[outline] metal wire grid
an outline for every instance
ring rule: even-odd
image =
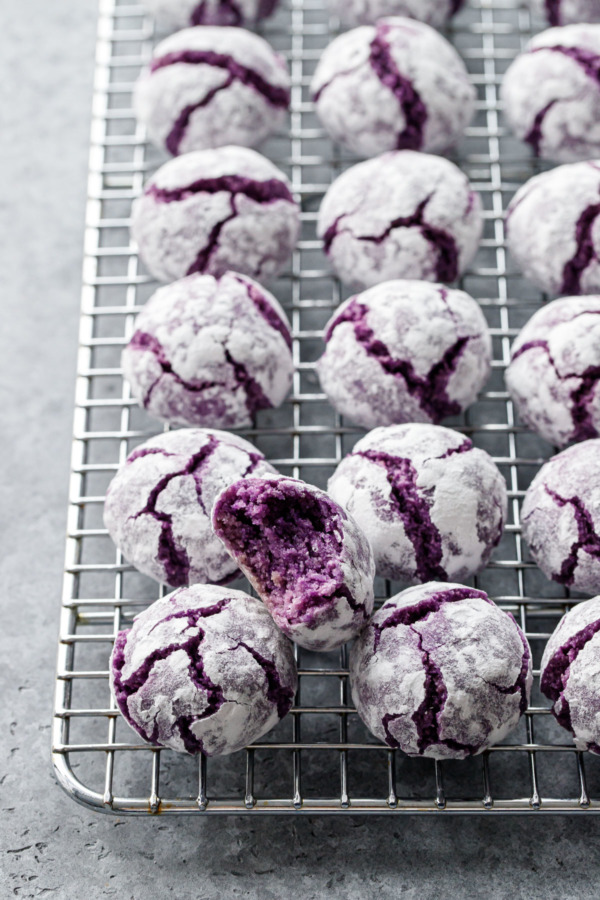
[[[351,707],[347,679],[347,649],[320,656],[297,650],[301,684],[291,715],[247,752],[209,762],[147,747],[123,723],[109,695],[107,663],[115,634],[157,596],[157,585],[132,570],[114,549],[102,524],[102,502],[107,483],[133,446],[156,431],[156,425],[137,408],[120,376],[119,353],[132,329],[134,315],[155,287],[130,244],[127,228],[131,202],[160,158],[147,144],[130,108],[132,84],[154,45],[153,27],[139,6],[117,0],[100,0],[83,278],[82,306],[66,554],[53,731],[53,762],[58,781],[74,799],[97,810],[121,814],[398,813],[590,812],[600,810],[600,761],[578,753],[550,715],[536,685],[530,709],[510,741],[471,761],[442,764],[409,759],[380,745],[366,732]],[[518,425],[502,379],[512,337],[543,299],[508,266],[502,214],[511,195],[536,169],[525,149],[505,132],[500,121],[498,92],[503,70],[533,32],[528,12],[517,8],[517,0],[473,0],[449,34],[466,60],[479,94],[478,110],[457,159],[484,198],[486,229],[475,267],[462,279],[462,286],[481,301],[494,339],[494,373],[488,389],[468,414],[451,423],[492,454],[508,479],[511,521],[492,563],[474,582],[514,613],[529,638],[537,665],[549,633],[574,599],[544,578],[528,560],[520,535],[519,505],[532,475],[552,450]],[[273,287],[292,319],[296,370],[292,396],[280,411],[260,413],[254,428],[245,432],[282,471],[321,485],[360,434],[332,411],[321,394],[314,370],[324,323],[346,294],[328,270],[315,234],[316,213],[325,188],[352,160],[332,146],[318,126],[308,96],[308,84],[317,59],[333,33],[321,0],[290,0],[265,29],[267,38],[288,57],[293,82],[290,127],[267,144],[263,151],[288,172],[302,207],[302,236],[289,270]],[[383,581],[377,585],[380,600],[399,588]]]

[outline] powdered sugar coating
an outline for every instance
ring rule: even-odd
[[[264,39],[244,29],[206,26],[186,29],[170,36],[158,44],[149,67],[142,72],[136,84],[134,100],[137,117],[147,128],[150,140],[173,155],[230,144],[252,147],[259,144],[283,122],[290,100],[290,78],[284,61]]]
[[[145,6],[157,19],[162,27],[174,31],[191,26],[204,25],[233,26],[242,26],[251,27],[274,12],[280,0],[143,0]]]
[[[600,295],[583,297],[568,297],[557,300],[541,308],[526,324],[514,342],[511,353],[511,361],[505,373],[507,387],[523,421],[537,433],[554,445],[562,447],[571,442],[600,436]]]
[[[411,424],[376,428],[359,441],[338,466],[328,484],[328,493],[357,521],[373,548],[378,575],[396,580],[415,582],[463,580],[470,577],[485,566],[502,535],[507,513],[507,488],[503,477],[487,453],[474,447],[469,439],[450,429],[428,424]]]
[[[353,166],[336,179],[325,194],[319,213],[317,230],[334,270],[344,282],[360,289],[396,278],[409,278],[450,283],[456,280],[472,260],[477,250],[483,226],[480,196],[472,190],[465,175],[447,159],[407,150],[389,152]]]
[[[214,500],[226,486],[250,474],[264,475],[276,472],[254,446],[236,435],[214,430],[186,429],[162,434],[143,443],[131,453],[110,484],[104,505],[104,521],[111,537],[128,561],[144,574],[175,587],[198,582],[226,583],[238,573],[237,567],[212,530],[210,516]]]
[[[288,320],[276,299],[256,282],[235,273],[227,273],[218,280],[210,275],[192,275],[159,289],[146,304],[136,319],[133,335],[122,355],[122,366],[133,395],[152,415],[171,424],[185,424],[224,429],[249,426],[258,410],[280,406],[290,389],[293,375],[292,340]]]
[[[558,454],[543,465],[527,490],[523,504],[521,518],[524,538],[528,544],[533,559],[548,578],[583,592],[594,594],[600,592],[600,438],[576,444]]]
[[[600,160],[563,165],[534,177],[519,189],[512,200],[507,211],[507,240],[509,248],[523,274],[543,290],[549,293],[575,295],[600,292],[600,170]]]
[[[300,226],[298,206],[291,193],[291,186],[286,176],[267,159],[249,148],[229,146],[213,150],[197,151],[172,159],[157,170],[145,186],[143,194],[133,202],[131,228],[141,256],[153,276],[162,281],[170,281],[198,271],[218,276],[230,269],[260,280],[275,277],[283,268],[297,242]]]
[[[317,366],[322,387],[333,406],[342,414],[365,428],[409,422],[438,422],[465,409],[474,401],[490,374],[492,349],[487,323],[479,305],[466,293],[425,282],[397,280],[377,285],[346,301],[333,316],[325,330],[326,349]]]
[[[398,748],[409,755],[440,759],[461,759],[478,754],[504,739],[517,725],[529,702],[532,683],[531,653],[526,638],[511,615],[499,609],[484,592],[454,584],[443,586],[431,583],[408,589],[387,601],[360,635],[351,655],[350,674],[353,701],[361,718],[372,733],[393,748]]]
[[[587,24],[550,29],[534,37],[509,68],[504,77],[502,87],[502,98],[506,116],[515,134],[531,145],[535,155],[552,161],[565,163],[588,159],[598,155],[600,147],[600,27]]]
[[[325,492],[295,479],[294,478],[249,478],[231,485],[218,497],[213,510],[213,527],[267,606],[276,623],[285,634],[301,646],[314,651],[332,650],[354,637],[364,626],[373,608],[374,561],[369,542],[355,522]]]
[[[349,27],[374,24],[381,18],[391,16],[404,16],[424,22],[434,27],[441,27],[463,6],[463,0],[328,0],[329,7],[332,14],[337,15],[345,26]]]
[[[525,0],[534,13],[544,16],[547,20],[549,25],[556,26],[563,26],[575,23],[600,23],[600,0]]]
[[[461,137],[473,114],[475,93],[463,61],[453,47],[433,28],[413,20],[397,17],[378,21],[376,25],[360,27],[337,37],[323,52],[311,84],[311,91],[319,118],[333,140],[343,144],[358,155],[369,156],[396,149],[443,151],[454,145]]]
[[[542,692],[553,701],[552,711],[560,725],[572,733],[577,750],[600,754],[600,596],[576,605],[562,618],[547,644],[542,658],[540,685]]]
[[[213,586],[198,585],[178,590],[157,601],[137,616],[131,629],[118,633],[110,663],[111,689],[120,710],[131,727],[150,743],[192,754],[203,753],[208,756],[226,755],[241,749],[270,730],[291,708],[297,685],[297,672],[291,644],[278,630],[261,602],[241,592]]]

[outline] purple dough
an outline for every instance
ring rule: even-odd
[[[600,596],[577,605],[563,617],[546,645],[541,664],[540,686],[542,691],[553,703],[552,712],[560,725],[572,733],[576,747],[581,751],[587,750],[600,755]]]
[[[446,159],[407,150],[393,151],[354,166],[338,177],[329,188],[321,204],[317,230],[334,270],[344,283],[361,288],[397,278],[409,278],[453,283],[467,267],[476,253],[483,228],[481,199],[472,189],[466,177],[455,165]]]
[[[507,488],[503,477],[486,451],[474,448],[471,441],[455,431],[435,425],[410,424],[377,428],[358,441],[351,453],[342,460],[328,484],[328,492],[359,524],[372,546],[378,575],[390,579],[415,582],[463,580],[472,576],[486,565],[503,532],[507,511]]]
[[[573,295],[600,292],[600,263],[597,256],[600,251],[600,160],[563,165],[534,177],[519,189],[508,207],[507,216],[507,240],[510,251],[524,275],[546,292]]]
[[[279,0],[143,0],[145,6],[157,19],[162,27],[174,31],[191,26],[244,26],[251,27],[272,14],[278,5]]]
[[[137,447],[116,474],[108,489],[104,509],[104,522],[113,541],[132,565],[144,574],[175,587],[198,582],[225,583],[238,574],[237,567],[213,532],[210,517],[214,500],[225,487],[252,473],[261,476],[276,472],[254,446],[236,435],[213,430],[185,429],[162,434]]]
[[[376,26],[358,28],[337,37],[323,52],[311,84],[311,91],[319,118],[333,140],[341,143],[360,156],[372,156],[389,150],[402,149],[442,151],[452,146],[461,138],[474,112],[475,92],[462,59],[443,37],[427,25],[403,17],[379,20]]]
[[[131,228],[141,256],[153,276],[162,281],[169,281],[198,272],[220,276],[230,269],[260,280],[273,278],[282,270],[297,242],[300,225],[299,208],[291,193],[291,186],[286,176],[264,157],[249,148],[231,146],[185,154],[166,163],[151,177],[142,195],[133,202]]]
[[[600,295],[584,297],[570,297],[557,300],[539,309],[526,324],[513,344],[510,363],[505,374],[507,387],[523,421],[537,433],[554,445],[562,447],[572,441],[580,441],[600,436]]]
[[[535,562],[547,577],[571,588],[593,594],[600,591],[600,438],[577,444],[561,452],[542,466],[526,493],[521,514],[523,534]]]
[[[421,756],[437,759],[462,759],[479,753],[503,740],[516,726],[528,706],[532,683],[531,653],[527,640],[511,615],[498,608],[484,592],[456,584],[442,585],[431,583],[411,588],[387,601],[360,636],[351,655],[350,674],[353,701],[362,720],[373,734],[392,748],[398,748],[410,756]]]
[[[444,25],[463,6],[463,0],[328,0],[330,10],[333,15],[337,15],[345,26],[350,27],[361,25],[372,25],[382,18],[392,16],[405,16],[428,24],[436,28]]]
[[[209,275],[193,275],[161,288],[146,304],[136,319],[133,335],[123,353],[122,364],[134,398],[154,416],[171,424],[185,424],[227,429],[251,425],[258,410],[279,406],[289,391],[293,378],[292,341],[287,317],[273,296],[251,279],[231,272],[217,279]]]
[[[147,128],[150,140],[173,155],[230,144],[254,147],[269,136],[284,120],[290,97],[290,79],[284,60],[260,37],[244,29],[209,27],[196,27],[173,34],[156,47],[150,67],[143,72],[136,85],[135,102],[137,117]]]
[[[374,562],[369,543],[354,521],[323,491],[292,478],[253,478],[233,483],[217,500],[213,509],[213,527],[268,608],[276,623],[284,633],[301,646],[316,651],[332,650],[355,636],[367,621],[373,607]]]
[[[491,366],[492,346],[485,318],[478,304],[464,292],[418,281],[391,281],[376,286],[346,301],[333,316],[325,330],[326,349],[317,366],[322,387],[333,406],[342,414],[365,428],[409,422],[439,422],[445,417],[458,414],[472,403],[489,377]]]
[[[132,629],[118,632],[110,662],[111,689],[118,706],[129,725],[149,743],[192,754],[203,753],[208,756],[226,755],[241,749],[273,728],[290,711],[297,686],[297,672],[291,643],[278,631],[262,602],[241,592],[213,586],[198,585],[178,590],[158,600],[136,617]]]
[[[600,23],[600,0],[527,0],[528,5],[534,13],[544,16],[550,26],[562,26],[577,23]]]
[[[503,79],[502,98],[506,116],[515,134],[530,144],[536,156],[556,162],[572,162],[597,156],[600,149],[600,136],[597,125],[600,114],[600,27],[587,24],[551,29],[535,36],[510,67]]]

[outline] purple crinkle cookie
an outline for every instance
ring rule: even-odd
[[[128,561],[144,574],[175,587],[198,582],[226,583],[238,574],[238,568],[213,532],[210,517],[213,503],[220,492],[231,483],[251,474],[262,475],[276,472],[254,446],[236,435],[213,430],[185,429],[162,434],[137,447],[116,474],[108,489],[104,509],[104,521],[111,537]]]
[[[299,207],[293,197],[288,178],[267,159],[249,148],[230,146],[217,149],[197,151],[172,159],[157,170],[145,186],[143,194],[135,200],[132,209],[132,233],[144,262],[154,277],[162,281],[169,281],[198,272],[220,276],[230,269],[260,279],[273,278],[282,270],[297,242],[300,225]]]
[[[554,445],[562,447],[573,441],[581,441],[600,436],[600,295],[584,297],[570,297],[557,300],[541,308],[526,324],[513,344],[510,363],[505,374],[507,387],[523,421],[538,434]]]
[[[409,422],[438,422],[467,408],[474,400],[490,375],[492,346],[485,318],[478,304],[466,293],[426,282],[410,281],[392,281],[378,285],[346,301],[333,316],[325,330],[326,349],[317,366],[322,387],[333,406],[342,414],[365,428]]]
[[[463,580],[472,576],[485,566],[502,535],[507,513],[507,490],[505,481],[489,455],[483,450],[474,448],[470,440],[457,432],[440,426],[425,424],[411,424],[377,428],[358,441],[353,450],[338,466],[328,485],[329,494],[356,519],[372,545],[378,575],[396,580],[415,582]]]
[[[434,27],[441,27],[454,15],[459,11],[463,4],[463,0],[328,0],[328,4],[332,14],[337,15],[345,26],[372,25],[382,18],[392,16],[405,16],[428,24]]]
[[[362,720],[373,734],[394,749],[398,748],[410,756],[422,756],[437,759],[461,759],[478,754],[504,739],[517,725],[529,702],[532,683],[531,653],[527,640],[512,616],[495,605],[484,592],[456,584],[442,585],[431,583],[411,588],[387,601],[360,635],[351,655],[350,674],[353,701]]]
[[[532,11],[545,17],[548,23],[553,26],[563,26],[576,23],[600,23],[600,0],[526,0]]]
[[[522,273],[545,292],[576,295],[600,292],[600,164],[599,160],[563,165],[533,177],[518,190],[508,208],[506,220],[508,246]]]
[[[144,4],[157,19],[162,27],[175,31],[190,26],[207,25],[230,26],[238,27],[242,26],[251,27],[272,14],[278,5],[279,0],[143,0]]]
[[[543,465],[527,490],[521,513],[523,535],[529,546],[533,559],[547,577],[571,588],[593,594],[600,591],[600,438],[579,443],[561,452]]]
[[[192,275],[159,289],[143,308],[136,320],[133,334],[122,355],[123,370],[135,399],[154,416],[171,424],[185,424],[227,429],[251,425],[258,410],[280,406],[289,390],[293,378],[292,341],[287,318],[275,298],[257,283],[235,273],[228,273],[216,280],[212,275]]]
[[[481,200],[461,171],[447,159],[407,150],[389,152],[353,166],[336,179],[325,194],[319,213],[317,230],[334,270],[344,283],[361,288],[397,278],[410,278],[449,283],[455,281],[472,260],[477,250],[483,227]]]
[[[536,156],[556,162],[572,162],[597,156],[600,149],[600,130],[597,124],[600,117],[600,26],[585,24],[550,29],[534,37],[509,68],[502,83],[502,98],[506,116],[515,134],[530,144]]]
[[[247,478],[228,487],[217,500],[213,509],[213,528],[267,606],[276,623],[285,634],[301,646],[314,651],[332,650],[354,637],[366,623],[373,607],[374,561],[369,543],[355,522],[324,492],[294,478]]]
[[[297,672],[291,643],[278,631],[262,602],[241,592],[213,586],[196,585],[178,590],[157,601],[136,617],[132,629],[118,632],[110,662],[111,688],[118,707],[128,723],[145,741],[182,752],[214,756],[230,754],[259,739],[290,711],[297,685]]]
[[[581,751],[587,750],[600,755],[600,597],[595,597],[576,606],[563,617],[546,645],[541,664],[540,686],[542,691],[553,703],[552,711],[559,724],[572,733],[577,749]]]
[[[391,18],[378,21],[376,26],[364,26],[339,36],[324,51],[312,80],[311,91],[319,118],[333,140],[342,143],[360,156],[372,156],[390,150],[400,149],[443,151],[454,145],[461,137],[474,112],[475,93],[463,61],[452,46],[437,32],[425,24],[403,18]]]
[[[135,92],[135,105],[138,118],[147,128],[150,140],[173,155],[230,144],[254,146],[260,143],[281,124],[288,108],[290,96],[290,79],[284,60],[260,37],[244,29],[197,27],[178,32],[160,43],[156,48],[150,65],[138,79]]]

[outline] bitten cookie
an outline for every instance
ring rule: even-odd
[[[492,345],[485,318],[478,304],[466,293],[425,282],[411,281],[391,281],[376,286],[346,301],[333,316],[325,330],[326,350],[316,366],[322,387],[333,406],[342,414],[365,428],[410,422],[439,422],[446,417],[458,414],[472,403],[487,380],[491,370]]]
[[[203,25],[234,26],[242,26],[251,27],[272,14],[279,4],[279,0],[143,0],[145,6],[158,20],[161,26],[174,31],[191,26]]]
[[[254,446],[236,435],[213,430],[185,429],[162,434],[142,444],[131,453],[110,484],[104,506],[104,522],[113,541],[132,565],[144,574],[175,587],[198,582],[226,583],[238,574],[237,566],[213,532],[210,519],[213,502],[226,486],[250,474],[262,476],[275,471]]]
[[[506,72],[502,85],[502,98],[506,117],[512,129],[519,138],[530,144],[536,156],[556,162],[572,162],[597,157],[600,151],[600,82],[600,27],[587,24],[551,29],[535,36]]]
[[[240,592],[214,586],[197,585],[177,591],[157,601],[137,616],[132,628],[118,633],[110,663],[110,684],[115,701],[129,725],[147,742],[191,754],[203,753],[208,756],[226,755],[241,749],[273,728],[290,711],[297,685],[297,672],[291,643],[278,630],[261,601]]]
[[[391,579],[415,582],[463,580],[470,577],[485,566],[502,535],[507,513],[507,490],[505,480],[486,451],[474,448],[470,440],[455,431],[435,425],[412,424],[375,429],[358,441],[351,453],[342,460],[328,484],[328,492],[358,523],[372,545],[378,575]]]
[[[267,606],[276,623],[285,634],[301,646],[314,651],[332,650],[354,637],[366,623],[373,607],[374,561],[368,541],[355,522],[324,492],[294,478],[247,478],[228,487],[216,501],[213,511],[213,528]]]
[[[475,92],[462,59],[446,39],[426,24],[400,17],[379,20],[374,27],[364,26],[338,36],[323,52],[311,84],[311,91],[319,118],[332,139],[346,146],[360,156],[372,156],[389,150],[400,149],[443,151],[454,145],[462,136],[473,115]]]
[[[578,750],[600,753],[600,596],[576,605],[563,617],[546,645],[541,664],[540,686],[542,691],[553,703],[552,711],[558,723],[572,734]]]
[[[299,209],[286,176],[267,159],[249,148],[229,146],[213,150],[196,151],[171,160],[158,169],[145,186],[143,193],[132,205],[132,234],[144,262],[153,276],[162,281],[169,281],[197,272],[218,276],[230,269],[260,280],[273,278],[282,270],[296,244],[299,233]]]
[[[463,4],[463,0],[328,0],[328,5],[332,14],[339,17],[343,25],[349,27],[375,24],[379,19],[390,16],[405,16],[428,24],[434,27],[441,27],[454,15],[459,11]]]
[[[549,25],[556,26],[562,26],[577,23],[595,23],[600,22],[600,0],[526,0],[531,10],[537,14],[542,15],[547,19]]]
[[[600,295],[584,297],[570,297],[557,300],[539,309],[526,324],[514,342],[511,352],[511,361],[505,372],[506,385],[523,421],[538,434],[554,445],[562,447],[573,441],[581,441],[600,436]]]
[[[406,590],[385,603],[361,634],[351,654],[350,675],[353,701],[362,720],[373,734],[392,748],[398,748],[410,756],[421,756],[436,759],[461,759],[478,754],[504,739],[517,725],[529,702],[532,683],[531,653],[527,640],[511,615],[499,609],[484,592],[459,585],[426,584]]]
[[[342,281],[352,286],[363,288],[396,278],[410,278],[449,283],[455,281],[471,262],[477,250],[483,227],[481,199],[472,189],[466,177],[454,164],[443,158],[404,150],[390,152],[358,164],[347,170],[335,180],[326,193],[319,212],[317,231],[332,266]]]
[[[518,266],[525,276],[546,292],[568,295],[586,294],[600,292],[600,181],[600,160],[563,165],[534,177],[518,190],[508,208],[506,221],[508,246]]]
[[[252,279],[228,272],[218,280],[209,275],[192,275],[159,289],[145,305],[135,320],[134,332],[122,355],[124,374],[137,401],[154,416],[171,424],[184,424],[227,429],[251,425],[258,410],[280,406],[289,390],[293,378],[292,339],[287,318],[275,298]]]
[[[290,98],[290,79],[284,60],[260,37],[244,29],[197,27],[178,32],[157,45],[149,67],[139,77],[135,91],[135,107],[138,118],[146,127],[153,143],[174,155],[230,144],[255,147],[265,139],[283,122]]]
[[[600,591],[600,440],[596,439],[577,444],[558,454],[543,465],[526,492],[521,515],[523,534],[534,560],[547,577],[564,585],[593,595]]]

